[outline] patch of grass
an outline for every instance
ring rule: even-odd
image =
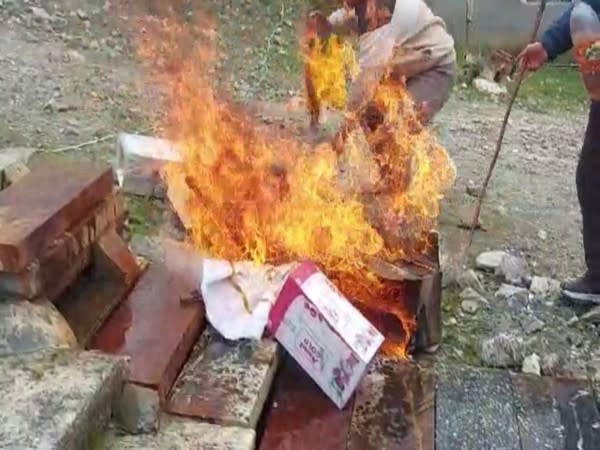
[[[126,196],[126,203],[128,211],[128,215],[127,230],[130,235],[138,234],[143,235],[153,234],[157,230],[158,226],[161,222],[161,208],[157,207],[157,203],[142,197],[130,195],[131,196]]]
[[[523,81],[519,95],[519,103],[527,107],[541,111],[554,110],[580,110],[586,107],[588,100],[587,93],[580,78],[579,72],[573,68],[568,68],[548,66],[538,72],[533,74]]]

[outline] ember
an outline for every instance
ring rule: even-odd
[[[367,139],[385,181],[379,188],[380,194],[365,196],[356,185],[342,189],[337,157],[328,143],[312,148],[296,139],[278,136],[257,127],[242,109],[236,107],[211,86],[211,70],[214,59],[210,28],[178,24],[173,21],[148,19],[140,48],[141,57],[152,64],[152,75],[167,92],[164,127],[170,139],[177,142],[182,151],[183,163],[166,166],[165,176],[170,192],[186,205],[185,215],[189,217],[191,240],[198,250],[213,257],[234,261],[241,260],[278,264],[306,259],[314,261],[348,298],[361,305],[386,311],[400,320],[406,332],[401,339],[388,340],[386,349],[397,355],[404,355],[410,338],[415,329],[415,320],[370,267],[374,257],[393,263],[401,260],[420,264],[428,250],[428,236],[436,224],[440,200],[453,181],[455,170],[444,149],[438,145],[425,129],[419,127],[410,99],[399,84],[381,86],[374,102],[384,114],[385,120]],[[326,67],[321,67],[322,79],[331,79]],[[353,159],[349,164],[361,166],[364,161]]]

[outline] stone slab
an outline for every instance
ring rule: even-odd
[[[352,398],[343,410],[339,410],[292,358],[287,355],[277,375],[272,397],[269,402],[264,422],[264,429],[260,443],[260,450],[315,450],[319,449],[336,450],[346,450],[353,403]]]
[[[121,389],[126,370],[125,360],[92,352],[56,351],[31,354],[26,356],[0,358],[0,394],[4,407],[0,409],[0,449],[48,449],[65,450],[90,448],[90,444],[106,425],[110,417],[112,403]]]
[[[456,367],[443,367],[437,370],[436,401],[436,448],[441,450],[454,449],[491,449],[516,450],[520,449],[519,429],[516,419],[517,415],[513,403],[512,384],[507,371],[484,370]]]
[[[113,433],[107,437],[104,448],[111,450],[188,450],[192,449],[211,450],[253,450],[255,446],[255,431],[246,428],[222,426],[188,419],[176,418],[166,415],[161,417],[161,426],[158,433],[133,436],[119,436]]]
[[[0,272],[0,291],[29,299],[33,299],[42,295],[53,302],[76,278],[90,263],[92,258],[92,244],[111,226],[115,227],[124,221],[125,206],[121,196],[113,194],[100,203],[98,207],[92,212],[80,223],[57,239],[53,243],[39,259],[28,265],[25,271],[20,273]]]
[[[116,404],[113,414],[120,429],[130,434],[155,433],[159,427],[160,407],[159,405],[160,401],[157,391],[130,383],[125,383],[121,394]]]
[[[45,300],[29,301],[2,299],[0,296],[0,357],[17,354],[24,354],[51,348],[65,347],[70,348],[77,348],[77,341],[75,335],[65,319],[51,302]]]
[[[200,303],[181,303],[181,297],[189,294],[191,289],[167,271],[165,267],[159,264],[152,264],[140,278],[136,286],[126,300],[117,308],[98,332],[91,344],[91,348],[99,349],[114,354],[129,356],[130,382],[158,390],[160,399],[163,403],[189,353],[205,325],[204,309]]]
[[[530,450],[562,448],[563,438],[559,413],[556,407],[553,392],[553,383],[551,378],[518,374],[510,374],[514,391],[514,398],[522,450]]]
[[[197,344],[173,388],[166,409],[169,413],[199,418],[223,425],[239,426],[255,429],[270,390],[279,359],[278,346],[274,341],[266,339],[259,341],[227,341],[210,329]]]
[[[584,450],[600,449],[600,417],[591,387],[587,381],[581,380],[553,379],[553,390],[557,405],[564,436],[564,444],[562,448]]]
[[[45,246],[81,220],[87,213],[112,192],[113,186],[113,177],[112,170],[109,166],[86,163],[53,164],[49,163],[37,168],[17,183],[0,192],[0,228],[3,232],[0,236],[0,270],[20,272],[31,262],[44,252]]]
[[[372,362],[355,395],[354,408],[349,436],[348,450],[379,449],[410,449],[433,450],[435,442],[435,380],[434,373],[406,360],[378,357]]]

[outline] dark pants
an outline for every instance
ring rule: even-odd
[[[592,102],[590,107],[589,118],[584,141],[577,169],[576,183],[583,221],[583,238],[586,262],[590,276],[600,280],[600,102]]]

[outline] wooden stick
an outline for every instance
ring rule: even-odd
[[[505,114],[496,146],[487,174],[477,201],[476,207],[471,224],[469,239],[467,249],[471,245],[479,220],[480,213],[484,197],[501,149],[505,132],[510,114],[525,74],[525,70],[519,70],[514,91],[513,91]],[[547,0],[541,0],[537,13],[533,31],[529,42],[533,43],[537,36],[546,5]]]

